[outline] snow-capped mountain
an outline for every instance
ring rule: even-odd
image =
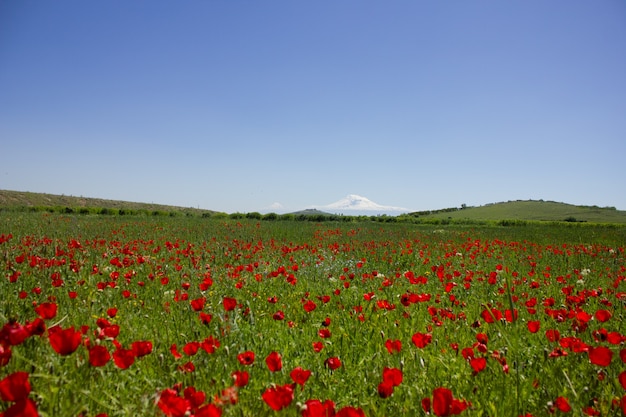
[[[405,208],[392,206],[382,205],[374,202],[365,197],[353,194],[351,194],[331,204],[320,206],[315,206],[314,208],[335,213],[340,213],[349,212],[349,214],[366,214],[370,215],[375,214],[393,214],[395,215],[408,212],[411,210]]]

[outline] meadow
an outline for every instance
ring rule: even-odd
[[[249,219],[148,216],[103,216],[37,212],[0,212],[0,288],[3,299],[0,312],[0,416],[305,416],[534,416],[559,415],[626,416],[626,295],[626,227],[588,224],[530,224],[518,227],[361,222],[265,221]]]

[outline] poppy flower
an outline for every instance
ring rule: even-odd
[[[296,367],[290,372],[290,376],[294,383],[304,386],[304,385],[309,378],[312,372],[310,370],[306,370],[300,367]]]
[[[561,396],[557,398],[554,402],[554,404],[559,411],[564,412],[568,412],[572,410],[572,409],[567,399],[567,398]]]
[[[546,334],[547,339],[551,342],[554,342],[559,340],[560,338],[560,333],[558,330],[554,329],[548,329],[545,334]]]
[[[287,384],[282,386],[277,386],[266,389],[264,393],[262,394],[262,398],[268,406],[274,410],[278,411],[290,405],[294,398],[294,393],[292,384]]]
[[[157,405],[166,416],[171,417],[183,417],[192,409],[188,400],[178,395],[178,392],[173,389],[169,388],[161,391]]]
[[[206,298],[204,297],[199,297],[201,298],[194,299],[190,301],[190,304],[193,310],[197,312],[203,310],[204,307],[206,302]]]
[[[283,311],[277,311],[277,312],[273,314],[273,319],[278,321],[283,320],[285,316]]]
[[[35,308],[35,311],[42,319],[47,320],[51,319],[55,317],[57,313],[57,304],[55,303],[46,302],[39,305]]]
[[[318,353],[322,350],[324,346],[322,342],[312,342],[312,345],[315,352]]]
[[[113,359],[116,366],[121,369],[127,369],[133,364],[135,360],[135,356],[132,349],[125,349],[119,346],[113,353]]]
[[[365,415],[362,409],[350,406],[346,406],[339,410],[335,415],[335,417],[365,417]]]
[[[29,375],[27,372],[19,371],[9,375],[0,381],[0,398],[4,401],[16,402],[27,398],[31,391],[31,387],[28,379]]]
[[[594,315],[596,319],[600,322],[605,322],[609,320],[612,316],[612,315],[609,310],[602,309],[600,309],[596,311]]]
[[[398,353],[401,351],[402,347],[402,342],[399,340],[393,340],[389,339],[385,342],[385,346],[389,354]]]
[[[320,400],[314,399],[305,401],[305,406],[302,410],[302,417],[326,417],[335,416],[335,403],[331,400],[327,400],[322,403]]]
[[[191,386],[184,389],[183,394],[184,398],[189,402],[192,409],[196,409],[204,403],[206,399],[206,394],[202,391],[197,391],[195,387]]]
[[[401,384],[403,380],[403,374],[401,370],[397,368],[391,368],[385,367],[383,370],[383,381],[389,382],[395,387]]]
[[[218,339],[217,339],[212,336],[209,336],[203,340],[200,344],[200,348],[202,348],[206,353],[210,354],[214,353],[216,349],[220,347],[220,343]]]
[[[316,309],[317,305],[312,301],[311,300],[307,300],[303,305],[304,310],[307,312],[311,312]]]
[[[207,404],[197,409],[194,415],[196,417],[221,417],[222,413],[221,409],[216,406],[217,405],[211,404]]]
[[[31,399],[27,398],[28,399],[21,400],[17,402],[4,411],[1,415],[4,417],[39,417],[36,405]]]
[[[528,330],[532,333],[537,333],[540,328],[540,321],[529,321],[527,324],[527,326]]]
[[[202,324],[209,325],[212,319],[212,316],[213,315],[202,312],[199,313],[199,318],[202,323]]]
[[[389,381],[384,380],[378,385],[377,389],[378,395],[382,398],[386,398],[390,397],[393,393],[394,388],[393,384]]]
[[[148,341],[136,341],[131,344],[131,348],[133,352],[133,354],[137,357],[142,357],[147,355],[151,353],[153,348],[152,342]]]
[[[281,370],[282,368],[282,358],[279,352],[272,352],[266,357],[265,361],[268,368],[271,372],[276,372]]]
[[[48,330],[49,338],[49,342],[53,349],[59,354],[63,356],[73,353],[78,347],[82,339],[82,335],[80,331],[76,331],[73,326],[63,330],[60,326],[54,326]]]
[[[619,374],[618,379],[623,389],[626,390],[626,371],[624,371]]]
[[[91,366],[95,367],[99,367],[103,366],[107,364],[111,357],[111,356],[106,347],[100,345],[96,345],[88,349],[89,355],[89,362]]]
[[[231,311],[235,309],[237,305],[237,300],[234,298],[228,297],[224,297],[223,300],[223,306],[225,311]]]
[[[474,375],[482,371],[486,368],[487,360],[483,357],[476,357],[478,358],[473,358],[469,359],[470,366],[472,367]]]
[[[231,375],[233,377],[235,386],[239,387],[239,388],[243,387],[247,385],[249,381],[249,375],[247,371],[242,371],[236,370],[238,371],[234,371]]]
[[[183,352],[188,356],[192,356],[196,354],[200,347],[200,343],[196,341],[192,341],[194,342],[187,342],[183,348]]]
[[[11,347],[5,346],[1,343],[0,344],[0,367],[7,365],[10,360],[12,356],[12,352],[10,348]]]
[[[243,365],[251,365],[253,364],[255,359],[255,353],[251,351],[247,351],[242,353],[238,354],[237,358],[239,362]]]
[[[5,341],[10,346],[16,346],[21,344],[31,335],[26,327],[16,322],[11,322],[4,325],[0,332],[0,341]]]
[[[321,328],[318,332],[319,337],[322,338],[329,338],[331,337],[331,333],[329,329],[325,328]]]
[[[432,342],[432,335],[428,333],[423,333],[417,332],[412,336],[412,340],[416,347],[421,348],[423,348]]]
[[[340,359],[337,357],[332,357],[327,359],[326,359],[324,363],[326,367],[333,371],[337,369],[342,366]]]
[[[588,353],[589,359],[592,363],[596,365],[605,367],[610,365],[612,359],[613,353],[610,349],[603,346],[596,347],[590,347]]]

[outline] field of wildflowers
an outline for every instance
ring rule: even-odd
[[[367,223],[261,222],[253,220],[83,216],[36,213],[0,213],[0,289],[4,300],[0,309],[0,416],[90,416],[395,416],[404,415],[521,416],[570,415],[605,416],[626,414],[626,273],[624,228],[586,225],[470,228]]]

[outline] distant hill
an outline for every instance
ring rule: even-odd
[[[43,210],[48,208],[65,209],[69,212],[81,212],[81,209],[89,210],[106,209],[133,211],[175,213],[201,215],[206,213],[211,214],[216,213],[215,211],[192,208],[156,204],[132,202],[94,198],[26,192],[4,190],[0,190],[0,208],[13,209],[27,208]]]
[[[288,214],[296,215],[296,216],[300,215],[311,216],[318,215],[329,216],[333,216],[334,214],[315,209],[305,209],[303,210],[302,210],[290,213]]]
[[[617,210],[613,207],[581,206],[551,201],[535,200],[519,200],[460,208],[453,208],[409,213],[409,216],[416,217],[420,219],[438,219],[491,221],[510,220],[558,221],[579,222],[610,223],[617,223],[626,224],[626,211]]]

